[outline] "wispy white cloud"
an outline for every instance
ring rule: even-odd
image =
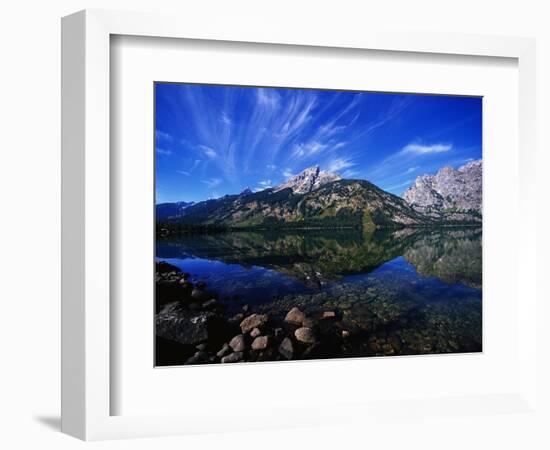
[[[217,158],[218,154],[213,148],[206,145],[202,145],[202,144],[197,147],[203,152],[203,153],[205,156],[211,159]]]
[[[208,178],[210,179],[205,179],[200,181],[208,186],[208,188],[212,189],[221,185],[223,180],[220,178]]]
[[[280,95],[274,89],[259,88],[256,92],[256,97],[259,105],[274,108],[278,106],[280,99]]]
[[[263,180],[258,182],[259,186],[264,187],[262,188],[267,188],[272,186],[272,181],[270,180]]]
[[[415,179],[410,179],[403,182],[392,186],[387,187],[383,188],[388,191],[396,190],[402,188],[406,187],[410,185],[411,185],[414,180]]]
[[[277,169],[277,165],[273,164],[267,164],[266,167],[268,170],[273,171]]]
[[[441,153],[449,151],[453,148],[452,144],[446,144],[440,143],[428,145],[420,144],[416,143],[412,143],[405,146],[401,151],[402,154],[412,154],[421,155],[428,154]]]
[[[414,172],[420,168],[419,166],[414,166],[416,167],[411,167],[407,169],[404,173],[405,174],[409,174]]]
[[[359,174],[360,176],[360,172],[356,170],[354,170],[348,169],[350,170],[346,170],[340,174],[345,178],[349,179],[357,177]]]
[[[222,112],[220,119],[220,121],[226,125],[232,125],[233,122],[232,121],[226,112]]]
[[[156,153],[161,156],[168,156],[172,154],[172,151],[164,148],[156,147]]]
[[[300,143],[295,145],[293,151],[293,155],[298,158],[310,157],[318,154],[328,148],[330,144],[320,142],[315,140],[313,140],[306,143]]]
[[[339,149],[346,146],[347,142],[339,142],[335,144],[332,148],[335,150]]]
[[[176,170],[176,172],[180,174],[185,176],[189,176],[190,174],[190,172],[182,170]]]
[[[158,130],[157,130],[155,134],[156,134],[156,139],[159,140],[163,140],[169,142],[173,142],[174,139],[172,135],[166,132],[165,132]]]
[[[355,166],[356,164],[349,158],[342,157],[338,158],[330,159],[326,165],[327,170],[330,172],[338,172],[342,170],[351,168]]]
[[[286,178],[290,178],[290,177],[294,176],[294,175],[293,171],[289,168],[286,168],[282,171],[282,175]]]

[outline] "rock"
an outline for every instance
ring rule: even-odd
[[[284,330],[281,328],[276,328],[274,331],[275,338],[278,339],[282,338],[284,335]]]
[[[257,336],[252,343],[252,349],[255,350],[261,350],[267,348],[267,347],[269,343],[269,337],[267,336]]]
[[[304,359],[318,358],[321,354],[321,345],[317,343],[310,345],[303,353],[301,357]]]
[[[334,318],[336,317],[336,313],[333,311],[323,311],[323,312],[321,316],[322,319],[329,319]]]
[[[222,348],[217,352],[216,356],[219,358],[221,358],[227,355],[232,352],[232,350],[230,346],[226,343],[222,346]]]
[[[163,261],[156,263],[156,272],[161,273],[170,273],[174,272],[175,273],[179,273],[180,271],[177,267]]]
[[[298,308],[297,307],[293,307],[287,314],[285,318],[285,322],[297,325],[302,325],[303,320],[306,318],[305,314]]]
[[[190,297],[193,289],[193,285],[189,282],[182,279],[183,280],[180,280],[179,284],[181,288],[181,292],[182,296],[186,299]]]
[[[206,287],[206,283],[202,281],[196,283],[196,287],[201,290],[202,290]]]
[[[239,323],[243,320],[244,316],[244,314],[240,313],[238,313],[229,319],[227,320],[231,323]]]
[[[204,291],[196,287],[192,290],[191,295],[191,297],[196,300],[200,302],[204,302],[209,300],[211,297]]]
[[[235,352],[243,352],[246,348],[245,338],[243,334],[233,337],[229,343],[229,345],[233,350]]]
[[[248,313],[250,310],[250,306],[247,304],[242,307],[242,312],[244,313]]]
[[[201,357],[196,354],[195,355],[187,359],[184,363],[184,365],[188,365],[197,364],[201,362]]]
[[[468,219],[481,222],[481,215],[471,215],[472,210],[481,213],[482,205],[482,160],[468,162],[468,163],[456,169],[448,166],[441,169],[434,175],[424,175],[417,177],[413,185],[403,193],[403,199],[417,211],[436,217],[447,217],[462,213],[461,220]],[[455,211],[449,215],[449,210]]]
[[[255,338],[261,335],[261,330],[260,332],[259,328],[255,328],[251,330],[250,335],[253,338]]]
[[[173,301],[178,301],[190,295],[176,280],[162,280],[157,282],[155,286],[155,298],[158,305],[164,304]]]
[[[401,338],[397,335],[395,334],[391,334],[389,338],[389,341],[391,345],[396,352],[400,352],[402,348],[402,342]]]
[[[221,358],[221,363],[233,363],[237,362],[242,361],[243,357],[243,352],[234,352],[230,354]]]
[[[293,176],[283,183],[273,188],[274,192],[289,188],[293,191],[294,194],[304,194],[312,191],[328,183],[335,181],[340,180],[341,176],[335,173],[320,170],[320,167],[318,165],[307,168],[297,175]]]
[[[313,328],[316,324],[317,322],[313,319],[309,318],[305,318],[302,323],[303,328],[304,327]]]
[[[162,312],[156,315],[155,320],[155,331],[157,336],[183,344],[195,346],[208,340],[208,332],[209,324],[215,316],[212,312],[198,312],[186,310],[180,310],[178,311]]]
[[[218,304],[218,302],[214,299],[210,299],[202,304],[202,307],[205,309],[211,309],[215,308]]]
[[[342,338],[346,339],[349,338],[350,334],[351,333],[347,330],[342,330]]]
[[[202,343],[198,345],[195,348],[199,351],[205,351],[207,347],[206,343]]]
[[[290,359],[292,358],[294,354],[294,350],[292,342],[287,336],[281,343],[278,349],[280,354],[286,358],[286,359]]]
[[[257,327],[261,327],[263,325],[267,323],[268,319],[267,315],[263,314],[252,314],[244,319],[240,324],[240,327],[243,333],[247,333],[253,329]]]
[[[201,304],[200,304],[196,302],[193,302],[189,304],[189,309],[194,310],[192,311],[197,311],[201,309]]]
[[[302,328],[298,328],[295,332],[295,336],[297,340],[303,343],[310,344],[316,343],[316,339],[312,329],[307,327],[300,327]]]

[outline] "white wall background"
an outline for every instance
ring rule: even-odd
[[[548,227],[550,200],[547,171],[550,164],[550,12],[545,0],[467,0],[453,1],[431,0],[357,0],[308,1],[280,0],[267,2],[239,0],[226,1],[146,0],[52,0],[8,0],[0,8],[0,121],[1,139],[0,188],[2,209],[0,237],[0,299],[2,306],[0,314],[0,448],[47,448],[70,449],[91,445],[97,448],[150,448],[155,445],[170,448],[294,448],[315,446],[319,448],[373,447],[384,448],[530,448],[549,448],[550,437],[545,432],[545,424],[528,416],[503,415],[495,417],[444,419],[427,422],[414,419],[372,428],[367,422],[361,431],[346,428],[285,430],[279,432],[181,437],[156,440],[125,441],[85,444],[59,433],[60,289],[59,251],[60,239],[60,17],[84,8],[180,11],[206,21],[214,14],[231,17],[244,12],[253,19],[255,15],[266,16],[283,27],[289,22],[307,27],[367,27],[386,22],[388,27],[410,30],[450,31],[538,37],[538,113],[540,230]],[[539,349],[542,374],[549,381],[548,348],[550,341],[544,317],[550,318],[550,308],[542,304],[540,335],[546,344]],[[539,233],[539,269],[542,284],[547,286],[548,264],[544,268],[543,249],[549,250],[548,238]],[[550,406],[548,387],[542,387],[541,394]],[[254,407],[255,398],[244,396],[243,401]],[[540,299],[550,299],[546,293]]]

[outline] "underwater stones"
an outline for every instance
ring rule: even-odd
[[[285,337],[281,343],[278,349],[279,353],[287,359],[292,359],[292,358],[294,354],[294,347],[292,342],[290,338],[286,337]]]
[[[246,344],[244,335],[240,335],[234,336],[229,343],[229,346],[236,352],[242,352],[246,349]]]
[[[241,321],[240,326],[241,330],[243,334],[250,332],[253,328],[258,328],[266,324],[268,320],[268,316],[264,314],[252,314]]]
[[[192,289],[191,296],[191,297],[196,300],[200,302],[204,302],[209,300],[211,297],[203,290],[196,287]]]
[[[323,311],[321,315],[321,319],[329,319],[334,318],[336,317],[336,313],[333,311]]]
[[[234,352],[230,354],[221,358],[221,363],[234,363],[242,361],[244,356],[243,352]]]
[[[211,309],[217,306],[218,304],[218,302],[214,299],[210,299],[203,303],[202,306],[205,309]]]
[[[314,333],[312,329],[307,327],[300,327],[302,328],[298,328],[295,332],[295,336],[298,341],[304,343],[308,344],[312,344],[316,342],[316,338]]]
[[[162,338],[188,345],[196,345],[208,340],[208,327],[210,320],[215,316],[209,312],[197,312],[181,310],[182,311],[173,311],[156,314],[155,323],[156,335]]]
[[[257,336],[252,343],[252,346],[251,346],[253,350],[261,350],[267,348],[267,347],[269,343],[269,337],[267,336]]]
[[[346,339],[350,337],[350,332],[347,330],[342,330],[341,334],[343,339]]]
[[[322,347],[319,343],[315,343],[306,348],[306,349],[302,354],[301,358],[308,359],[317,358],[321,356],[321,351]]]
[[[250,336],[253,338],[255,338],[261,335],[261,331],[257,327],[253,329],[252,329],[250,333]]]
[[[217,352],[216,356],[219,358],[221,358],[227,355],[232,352],[232,350],[230,346],[226,343],[224,343],[221,349]]]
[[[396,352],[400,352],[402,348],[402,342],[401,338],[397,335],[395,334],[391,334],[388,339],[389,342],[392,347]]]
[[[298,308],[297,307],[293,307],[287,314],[285,318],[285,322],[297,325],[301,325],[303,321],[306,317],[304,313]]]
[[[231,324],[240,323],[244,318],[244,314],[242,313],[238,313],[236,314],[227,320]]]

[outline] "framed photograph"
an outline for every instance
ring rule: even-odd
[[[236,362],[477,352],[482,352],[482,97],[172,83],[155,83],[156,333],[155,362],[156,366]]]
[[[84,440],[147,436],[302,425],[393,416],[391,404],[407,401],[409,414],[491,415],[505,407],[516,413],[530,412],[535,395],[536,355],[523,344],[536,340],[535,274],[521,262],[534,252],[536,242],[527,231],[533,224],[530,175],[534,169],[534,42],[529,39],[384,32],[314,33],[248,24],[213,28],[166,15],[85,11],[63,18],[63,431]],[[251,409],[242,402],[243,391],[263,398]],[[339,395],[319,395],[329,386]]]

